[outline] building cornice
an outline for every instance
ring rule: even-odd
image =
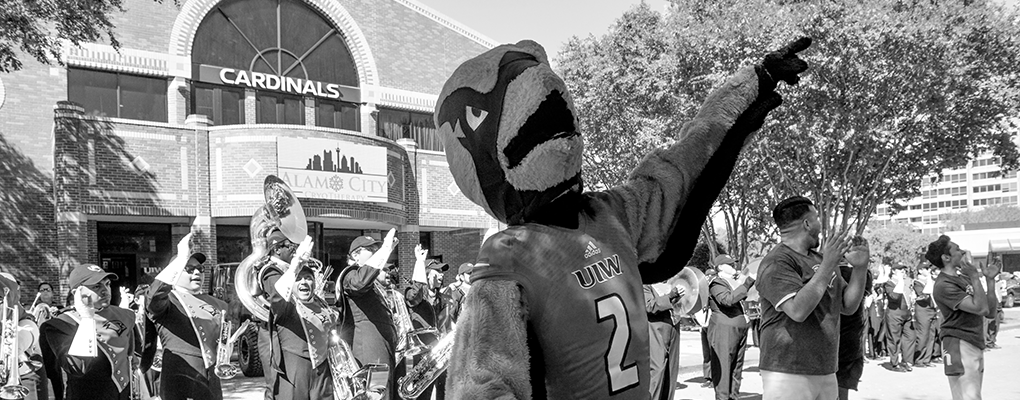
[[[392,0],[444,26],[463,36],[468,38],[488,48],[493,48],[497,46],[498,42],[470,28],[415,0]]]

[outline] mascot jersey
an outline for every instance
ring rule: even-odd
[[[610,196],[585,196],[593,212],[582,213],[578,230],[537,224],[515,226],[494,235],[484,245],[472,275],[472,281],[499,279],[516,281],[522,288],[522,295],[528,307],[529,334],[541,342],[531,349],[532,368],[544,366],[548,398],[582,398],[647,399],[649,376],[648,330],[636,254],[624,226],[608,206]]]

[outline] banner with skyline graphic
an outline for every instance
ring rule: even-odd
[[[387,151],[385,147],[362,145],[331,139],[278,137],[277,145],[279,177],[287,183],[298,197],[371,202],[388,202]]]

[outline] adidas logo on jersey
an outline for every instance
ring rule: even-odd
[[[584,254],[584,258],[590,258],[601,253],[601,251],[593,242],[589,241],[587,245],[587,247]]]

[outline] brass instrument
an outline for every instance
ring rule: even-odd
[[[421,331],[412,336],[415,331],[404,297],[396,290],[384,288],[380,285],[379,289],[383,294],[386,301],[391,311],[392,318],[397,331],[398,342],[395,349],[396,357],[396,362],[399,363],[407,356],[412,356],[421,353],[427,348],[417,336]]]
[[[403,377],[398,380],[397,390],[400,397],[404,399],[413,399],[419,396],[447,369],[452,352],[456,328],[455,324],[448,333],[438,340],[429,352]]]
[[[707,277],[699,269],[687,266],[679,273],[665,282],[671,287],[679,287],[685,289],[685,295],[681,297],[676,306],[678,313],[683,316],[690,316],[707,307],[709,294]]]
[[[226,319],[226,313],[221,311],[221,330],[217,345],[217,359],[214,371],[215,375],[221,379],[232,379],[240,372],[239,368],[231,364],[231,359],[233,344],[248,328],[251,320],[245,321],[232,335],[233,322]]]
[[[239,301],[253,316],[266,323],[269,319],[269,303],[261,284],[261,274],[275,262],[270,259],[268,237],[274,230],[279,230],[294,244],[302,242],[307,235],[307,225],[304,212],[297,198],[284,181],[273,175],[268,175],[264,182],[264,193],[266,204],[257,209],[250,222],[250,233],[252,248],[252,253],[241,262],[235,272],[235,286]],[[321,261],[309,259],[321,267]]]
[[[328,358],[333,386],[334,400],[359,400],[368,398],[368,392],[373,390],[369,387],[372,373],[389,371],[386,365],[370,364],[360,368],[349,346],[341,340],[337,332],[333,330],[330,334],[330,342]]]
[[[29,393],[29,389],[20,383],[19,358],[20,352],[18,348],[18,324],[19,316],[17,303],[10,307],[8,297],[10,289],[4,288],[4,296],[2,304],[2,311],[3,315],[2,322],[3,332],[0,338],[0,373],[4,381],[4,386],[0,387],[0,398],[5,400],[24,399]]]
[[[157,372],[161,372],[162,362],[162,356],[163,350],[162,346],[161,341],[157,340],[157,348],[151,367],[150,365],[150,369]]]

